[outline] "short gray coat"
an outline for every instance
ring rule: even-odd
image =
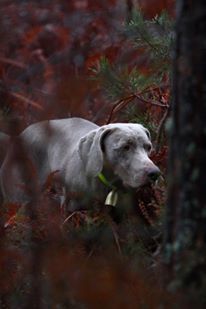
[[[159,168],[150,160],[149,155],[152,147],[148,130],[140,124],[132,123],[117,123],[105,125],[100,127],[93,123],[84,119],[78,118],[62,119],[45,121],[30,125],[21,134],[19,138],[35,169],[35,173],[38,179],[38,183],[41,187],[50,173],[56,172],[64,188],[65,198],[72,192],[79,192],[95,194],[99,185],[98,174],[103,171],[104,167],[111,169],[111,174],[119,178],[125,187],[137,188],[146,183],[150,180],[150,175],[159,174]],[[26,185],[25,175],[22,171],[22,165],[14,160],[15,147],[11,147],[2,166],[0,173],[0,179],[3,196],[6,201],[18,202],[22,203],[29,199],[28,194],[23,193],[22,184]]]

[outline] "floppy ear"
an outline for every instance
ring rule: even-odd
[[[103,156],[102,145],[104,137],[111,132],[112,129],[110,129],[107,127],[102,127],[97,129],[90,132],[79,140],[78,151],[81,159],[84,165],[86,173],[89,176],[96,176],[100,173],[103,168]]]
[[[151,141],[151,135],[148,129],[143,126],[142,126],[146,134],[150,141]]]

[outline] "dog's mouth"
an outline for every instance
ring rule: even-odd
[[[137,189],[142,189],[150,187],[155,187],[157,183],[157,179],[156,181],[147,179],[145,182],[140,185]]]
[[[135,187],[128,184],[129,183],[122,182],[126,191],[132,191],[135,197],[134,202],[135,200],[135,207],[139,216],[142,217],[147,224],[152,225],[155,223],[157,218],[158,218],[160,210],[160,199],[159,195],[161,195],[159,192],[158,186],[158,182],[156,181],[145,180],[145,181]]]
[[[155,186],[155,182],[151,181],[147,179],[145,179],[145,180],[139,183],[136,182],[135,184],[135,182],[131,184],[132,183],[127,182],[122,180],[122,183],[125,188],[131,188],[138,191],[138,190],[142,190],[140,189],[145,188],[149,186]]]
[[[164,179],[163,178],[161,174],[157,175],[156,174],[153,178],[151,177],[152,178],[145,177],[141,184],[136,188],[139,189],[150,187],[154,187],[153,188],[157,187],[159,183],[162,183],[160,182]]]
[[[147,224],[152,225],[154,224],[159,216],[160,210],[160,202],[156,191],[152,184],[150,183],[151,184],[144,185],[136,190],[135,194],[136,206],[137,213],[142,217]]]
[[[134,179],[138,177],[137,176],[132,179],[131,179],[128,177],[123,179],[120,175],[116,174],[114,178],[113,179],[112,184],[115,184],[116,187],[123,189],[128,189],[141,190],[142,188],[153,187],[155,188],[157,185],[161,177],[163,176],[159,175],[158,176],[153,178],[154,177],[149,178],[146,174],[141,177],[140,177],[139,181],[137,181]]]

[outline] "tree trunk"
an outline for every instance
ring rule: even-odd
[[[168,174],[169,182],[166,222],[166,231],[164,248],[166,260],[173,276],[173,282],[182,286],[188,285],[203,286],[204,276],[204,272],[206,265],[206,163],[206,0],[191,1],[185,0],[177,0],[176,35],[176,40],[174,54],[173,87],[173,96],[172,113],[170,131],[170,145],[169,168]]]

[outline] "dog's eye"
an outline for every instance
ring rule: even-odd
[[[130,150],[131,149],[131,145],[129,144],[127,144],[123,146],[123,150],[126,152]]]
[[[149,152],[153,149],[152,148],[151,144],[144,144],[144,149]]]

